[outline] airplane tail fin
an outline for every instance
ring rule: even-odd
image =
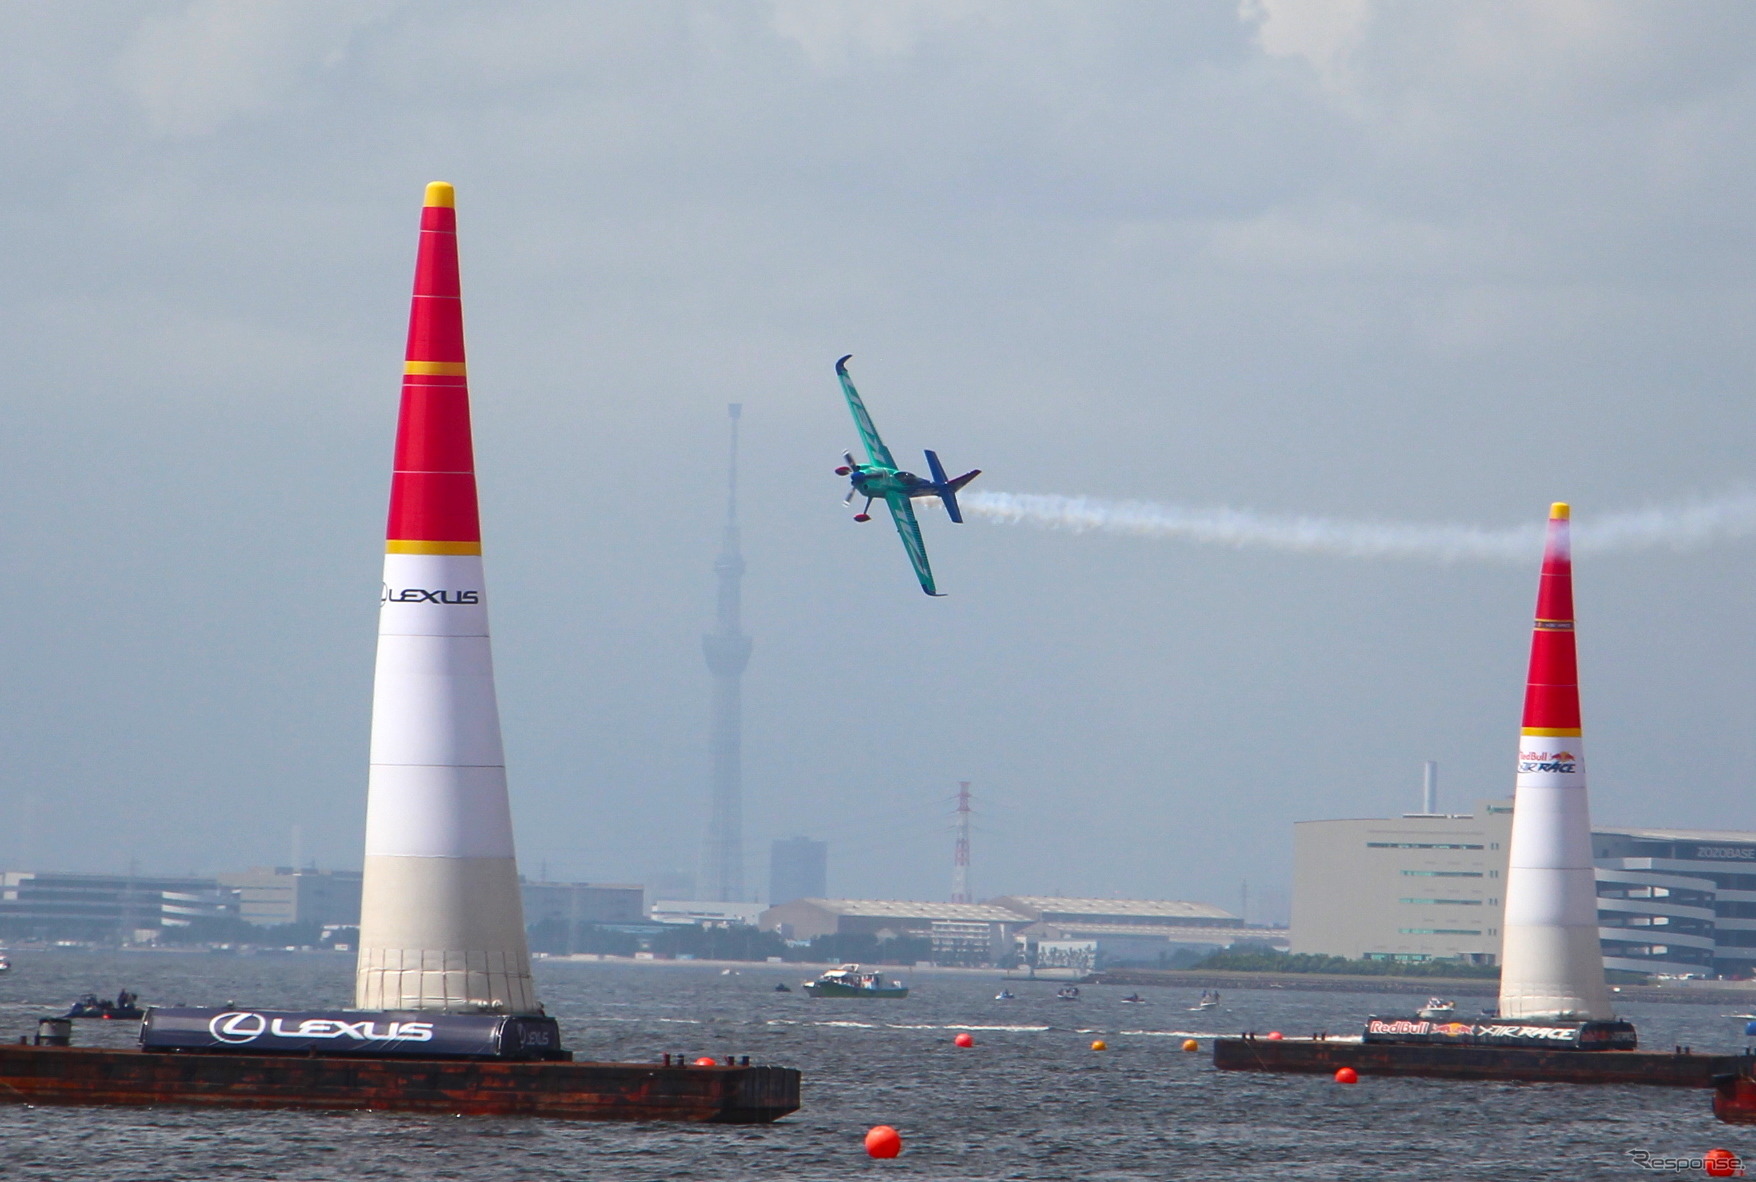
[[[955,494],[980,474],[980,470],[972,470],[954,479],[949,479],[936,453],[928,449],[925,454],[933,480],[934,490],[943,502],[952,521],[958,523],[964,522]]]

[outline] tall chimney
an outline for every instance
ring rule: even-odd
[[[538,1012],[523,922],[490,649],[466,376],[453,188],[447,183],[428,185],[422,216],[391,489],[374,694],[356,1002],[361,1009]]]
[[[1433,815],[1438,813],[1438,765],[1436,761],[1428,760],[1423,763],[1423,813]]]
[[[1599,934],[1578,687],[1570,553],[1568,504],[1552,506],[1537,602],[1524,707],[1505,892],[1499,1015],[1506,1018],[1609,1019],[1613,1014],[1606,986]]]

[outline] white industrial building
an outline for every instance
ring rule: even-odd
[[[1115,963],[1157,964],[1181,950],[1210,951],[1248,939],[1284,948],[1285,931],[1246,927],[1238,916],[1210,905],[1188,901],[1036,896],[1003,896],[980,903],[947,903],[883,900],[803,899],[767,909],[760,925],[795,941],[836,934],[870,934],[881,938],[907,936],[931,939],[935,960],[959,963],[1013,962],[1014,957],[1026,965],[1085,973]]]
[[[666,900],[653,901],[647,908],[647,916],[652,922],[682,925],[704,925],[724,927],[754,926],[765,910],[762,903],[726,902],[707,900]]]

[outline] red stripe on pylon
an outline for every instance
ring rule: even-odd
[[[1537,601],[1522,726],[1528,729],[1578,729],[1581,725],[1575,633],[1570,550],[1570,523],[1567,507],[1558,505],[1550,519]]]
[[[396,471],[473,472],[473,452],[467,388],[461,379],[438,379],[412,377],[405,378],[398,424],[395,460]]]
[[[393,478],[386,539],[398,541],[438,541],[477,542],[481,540],[474,474],[397,472]]]
[[[423,206],[405,362],[456,366],[457,374],[410,373],[404,377],[398,424],[387,538],[394,541],[480,541],[467,381],[461,374],[465,357],[455,212],[450,206],[431,204]]]

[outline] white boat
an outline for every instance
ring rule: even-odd
[[[1008,989],[1003,988],[1001,992],[996,994],[994,1000],[999,1001],[1008,1001],[1015,1000],[1016,996]]]
[[[814,981],[805,983],[802,990],[811,998],[906,998],[910,990],[899,980],[892,980],[887,984],[879,973],[866,971],[859,964],[847,964],[838,969],[827,971]]]
[[[1418,1017],[1427,1020],[1443,1020],[1455,1017],[1456,1007],[1455,1001],[1436,997],[1430,997],[1425,1005],[1418,1012]]]
[[[0,953],[0,973],[8,972],[11,967],[9,960],[5,953]]]
[[[1220,1003],[1220,996],[1219,991],[1203,990],[1197,1005],[1190,1008],[1192,1012],[1209,1010],[1217,1008]]]

